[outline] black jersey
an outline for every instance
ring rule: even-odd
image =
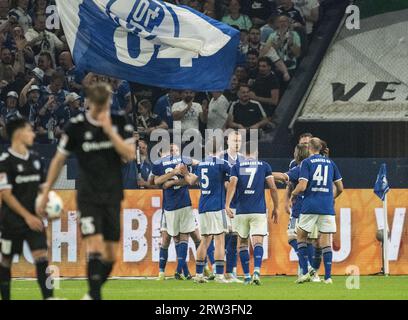
[[[12,193],[25,209],[27,209],[31,214],[35,215],[35,201],[38,194],[40,184],[42,184],[45,180],[44,168],[41,160],[38,154],[32,151],[28,152],[27,156],[20,155],[9,148],[8,150],[0,155],[0,190],[11,189]],[[23,218],[15,213],[8,207],[6,203],[3,203],[2,210],[2,223],[13,228],[26,228],[27,226]]]
[[[114,148],[113,144],[98,123],[87,114],[80,114],[70,120],[65,129],[65,133],[61,139],[58,147],[58,151],[68,155],[73,152],[77,158],[79,166],[79,174],[76,180],[77,198],[79,202],[102,204],[115,204],[123,200],[122,160]],[[121,115],[112,115],[112,123],[114,128],[124,139],[128,139],[132,138],[133,132],[133,126],[127,122],[125,116]]]

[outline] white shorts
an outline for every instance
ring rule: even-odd
[[[172,211],[164,211],[167,228],[167,232],[170,236],[174,237],[179,235],[180,233],[187,234],[194,232],[196,228],[196,220],[193,214],[191,206],[179,209]]]
[[[223,210],[221,211],[209,212],[203,213],[199,215],[200,221],[200,231],[201,235],[218,235],[226,232],[227,228],[225,213]]]
[[[235,218],[230,218],[226,213],[227,225],[227,232],[229,232],[236,233]],[[236,209],[231,209],[235,216],[236,212]]]
[[[257,214],[239,214],[234,217],[236,230],[240,238],[247,239],[250,235],[252,236],[256,235],[263,236],[267,236],[267,215],[265,214],[255,213]]]
[[[308,235],[308,239],[310,239],[314,240],[319,238],[319,230],[317,225],[316,224],[313,228],[312,233],[311,231]]]
[[[290,217],[288,225],[287,233],[288,237],[292,238],[296,238],[297,237],[296,228],[297,228],[299,219],[298,218]]]
[[[307,214],[301,214],[299,221],[299,228],[309,233],[312,233],[316,225],[318,232],[325,233],[336,233],[336,226],[335,215]]]

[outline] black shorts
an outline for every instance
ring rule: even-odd
[[[41,232],[34,231],[30,229],[25,229],[18,232],[9,232],[6,226],[2,229],[1,240],[1,253],[5,256],[12,256],[16,254],[20,255],[23,251],[23,245],[24,241],[27,241],[31,252],[38,250],[48,250],[47,237],[45,231]]]
[[[78,208],[80,219],[81,232],[83,237],[92,236],[92,235],[103,234],[104,240],[109,241],[118,242],[120,239],[120,218],[121,204],[113,205],[99,204],[80,202],[78,202]]]

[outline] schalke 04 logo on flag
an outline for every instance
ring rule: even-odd
[[[58,12],[77,68],[130,81],[168,88],[207,91],[223,90],[229,87],[230,78],[234,70],[239,41],[239,31],[229,26],[208,17],[188,7],[173,5],[165,2],[154,0],[57,0]]]

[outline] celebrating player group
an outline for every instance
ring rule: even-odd
[[[206,155],[199,161],[182,155],[178,144],[163,143],[159,160],[154,162],[149,182],[163,188],[159,280],[164,280],[169,247],[172,239],[176,245],[177,263],[175,278],[179,280],[193,279],[197,283],[205,283],[212,280],[221,283],[261,284],[261,268],[264,255],[264,238],[268,233],[268,218],[277,224],[280,210],[276,182],[287,184],[284,209],[289,214],[288,241],[299,257],[299,276],[296,282],[321,281],[317,274],[322,260],[324,265],[324,282],[331,284],[332,236],[336,231],[334,201],[343,191],[342,178],[336,165],[329,157],[326,142],[309,134],[302,135],[294,153],[294,158],[287,172],[274,172],[267,162],[259,160],[257,147],[250,143],[243,144],[241,135],[237,130],[228,134],[226,151],[223,142],[213,139],[205,144]],[[71,119],[64,132],[46,176],[40,157],[31,150],[35,136],[29,122],[23,119],[12,120],[7,125],[7,132],[11,142],[11,147],[0,156],[0,186],[2,203],[1,230],[0,294],[3,300],[10,299],[12,256],[22,253],[23,241],[27,241],[35,262],[38,281],[44,299],[53,299],[53,290],[48,284],[48,266],[47,239],[44,222],[50,193],[68,156],[74,153],[79,163],[79,175],[76,181],[78,209],[82,236],[87,246],[87,274],[89,291],[84,294],[84,299],[98,300],[102,298],[101,291],[113,268],[120,238],[120,207],[123,199],[122,162],[135,161],[136,151],[133,128],[122,115],[112,115],[109,110],[112,90],[106,83],[95,83],[87,89],[88,111]],[[191,275],[186,262],[190,236],[197,246],[195,278]],[[188,187],[199,185],[201,192],[199,204],[199,221],[195,220]],[[239,280],[236,271],[239,256],[244,278]],[[272,200],[273,208],[267,208],[265,187]],[[250,245],[253,250],[253,271],[250,270]]]

